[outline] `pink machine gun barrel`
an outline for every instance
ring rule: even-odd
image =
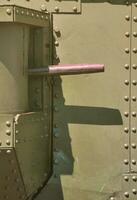
[[[52,75],[50,76],[57,75],[67,75],[80,74],[95,73],[100,72],[104,72],[104,65],[102,64],[81,64],[77,65],[55,65],[41,68],[29,69],[29,75],[34,75],[38,76],[43,75],[41,76],[46,75]]]

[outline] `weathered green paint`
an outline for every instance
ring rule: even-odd
[[[0,185],[4,182],[4,187],[1,187],[1,192],[0,197],[4,200],[8,192],[11,198],[16,200],[23,196],[26,200],[26,195],[30,196],[38,190],[49,177],[53,167],[53,175],[45,188],[36,199],[39,200],[47,199],[66,200],[72,200],[76,199],[83,200],[111,200],[136,199],[136,183],[137,177],[136,158],[137,154],[136,149],[136,68],[136,55],[137,51],[136,46],[136,22],[137,20],[136,15],[137,5],[132,1],[128,2],[122,1],[111,1],[107,2],[94,0],[70,1],[51,1],[47,2],[43,1],[8,1],[2,0],[0,4],[0,40],[2,47],[0,50],[0,63],[1,69],[0,86],[1,90],[0,101],[0,118],[1,136],[2,144],[0,149],[2,154],[0,162],[2,167],[1,176],[4,177],[11,173],[10,181],[8,187],[13,190],[5,193],[9,177],[7,179],[1,178]],[[50,64],[80,64],[83,63],[101,63],[105,64],[105,73],[94,75],[81,75],[65,77],[64,76],[56,77],[52,80],[48,77],[43,77],[29,78],[27,72],[27,68],[39,68],[47,66]],[[14,177],[19,184],[20,188],[16,190],[17,185],[13,183]],[[46,5],[50,12],[55,12],[59,14],[47,14]],[[40,21],[42,16],[46,16],[46,22]],[[7,147],[6,141],[11,139],[11,145]],[[12,133],[8,139],[9,130]],[[52,91],[52,83],[54,86],[54,91]],[[13,168],[17,170],[13,174]],[[54,140],[52,145],[53,135]]]

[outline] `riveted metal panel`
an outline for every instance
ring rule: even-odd
[[[131,63],[132,61],[131,72],[131,161],[132,171],[137,171],[137,134],[136,128],[137,130],[137,106],[136,102],[137,98],[137,23],[137,14],[136,16],[137,10],[136,3],[133,3],[132,6],[132,36],[131,34],[132,47],[131,52],[132,50]]]
[[[30,9],[34,9],[40,11],[45,11],[59,13],[79,13],[81,9],[81,1],[79,0],[64,0],[60,1],[52,0],[48,1],[42,0],[28,1],[24,0],[18,1],[20,0],[11,0],[9,1],[5,0],[1,0],[0,3],[0,5],[15,5],[28,8]]]
[[[48,14],[39,12],[40,11],[32,10],[25,8],[14,6],[1,6],[0,9],[0,22],[12,22],[28,24],[28,25],[41,26],[39,27],[47,26],[48,22],[49,16]]]
[[[131,173],[129,174],[123,174],[122,184],[123,194],[121,197],[123,200],[130,199],[135,200],[137,196],[137,174],[135,173]]]
[[[42,187],[45,182],[48,178],[50,171],[51,166],[50,165],[51,156],[49,152],[51,151],[50,148],[50,134],[47,129],[46,120],[47,122],[47,116],[46,116],[42,113],[26,113],[18,115],[15,118],[15,135],[16,133],[15,141],[16,143],[15,148],[17,155],[17,159],[18,159],[25,186],[27,193],[28,197],[31,194],[36,192],[39,187]]]
[[[4,116],[4,114],[2,115],[1,113],[0,118],[0,147],[2,148],[13,147],[14,145],[14,141],[13,126],[13,115],[9,114],[5,114]]]
[[[54,15],[54,34],[55,40],[54,59],[54,63],[66,64],[81,63],[101,63],[105,64],[105,74],[73,76],[65,77],[61,76],[54,79],[54,133],[55,137],[54,142],[54,175],[45,191],[38,199],[42,199],[43,196],[48,199],[64,199],[66,200],[81,199],[87,200],[92,199],[102,200],[111,199],[121,199],[122,184],[121,181],[123,172],[128,172],[130,169],[130,160],[129,143],[130,133],[129,129],[130,115],[130,103],[129,99],[130,93],[130,39],[129,35],[131,30],[131,5],[124,1],[99,2],[83,1],[82,8],[82,15],[75,16],[71,15],[63,15],[65,16]]]
[[[10,199],[22,200],[26,199],[26,194],[22,178],[16,157],[16,155],[14,149],[9,149],[0,149],[0,186],[0,198],[1,200]]]

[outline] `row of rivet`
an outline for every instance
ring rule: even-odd
[[[133,171],[136,167],[137,162],[135,153],[136,151],[136,140],[137,139],[133,138],[137,136],[132,134],[131,137],[131,164],[132,164],[131,167]],[[132,113],[132,117],[135,117],[131,119],[131,129],[133,133],[135,133],[134,130],[136,130],[136,127],[132,127],[135,126],[136,108],[135,101],[131,101],[131,107]],[[136,40],[136,36],[135,32],[136,34],[135,26],[137,25],[135,25],[137,21],[137,17],[135,16],[132,17],[133,21],[132,22],[133,36],[131,40],[132,42],[132,47],[135,44],[137,43],[133,41]],[[136,99],[136,90],[135,92],[136,88],[133,86],[137,85],[136,80],[134,80],[133,82],[132,80],[131,89],[131,95],[135,97]],[[131,59],[133,63],[134,61],[135,55],[134,53],[136,53],[136,47],[133,48],[133,54],[131,54]],[[136,78],[135,73],[133,70],[136,68],[131,68],[131,80],[135,78]],[[134,12],[134,7],[132,9],[133,16],[135,12],[136,14],[136,8],[135,10]],[[137,65],[135,64],[131,65],[133,66]],[[135,4],[135,5],[137,8],[137,4]],[[133,3],[132,6],[134,6],[134,5]]]
[[[133,175],[128,176],[130,175],[126,175],[123,177],[125,182],[134,181],[132,182],[137,182],[137,176],[133,174]],[[131,189],[132,195],[136,195],[137,193],[137,189],[133,187],[132,191]],[[130,193],[126,191],[125,193],[124,191],[124,195],[127,199],[128,198],[130,197]]]
[[[133,187],[132,186],[131,192],[127,191],[124,192],[124,197],[129,199],[130,195],[136,195],[137,193],[137,189]],[[126,143],[125,142],[124,147],[127,151],[130,147],[132,149],[136,149],[136,143],[135,143],[131,141],[131,145]],[[136,96],[132,95],[134,96],[125,96],[124,99],[126,102],[131,101],[131,103],[134,102],[136,102]],[[136,117],[136,111],[132,111],[131,114],[127,111],[125,111],[124,114],[125,117]],[[130,81],[131,82],[131,86],[135,86],[137,85],[137,81],[135,80],[130,80],[132,81],[126,80],[124,81],[125,85],[130,85]],[[131,178],[132,181],[135,182],[137,181],[137,177],[136,175],[132,175]],[[131,127],[131,135],[132,133],[135,134],[136,132],[136,127]],[[131,163],[132,165],[136,165],[137,164],[135,159],[133,158],[131,158]],[[125,133],[129,133],[130,129],[129,127],[125,127],[124,130]],[[127,175],[124,176],[124,181],[129,182],[129,176]],[[130,164],[128,159],[124,159],[124,163],[125,165],[129,165]],[[133,63],[131,69],[135,70],[137,69],[137,65]],[[129,48],[125,48],[125,53],[129,54],[130,53],[130,49]],[[137,52],[137,48],[134,47],[132,50],[132,52],[136,54]],[[126,70],[129,70],[130,68],[128,64],[126,64],[125,67]],[[126,32],[125,35],[126,37],[130,37],[130,33],[128,32]],[[125,18],[128,22],[130,19],[130,17],[129,16],[125,16]],[[137,22],[137,17],[134,16],[133,19],[134,22]],[[133,36],[136,37],[137,37],[137,33],[135,32],[133,32]],[[136,5],[137,7],[137,4],[135,4]],[[129,188],[129,185],[128,186]]]
[[[42,11],[47,11],[48,13],[48,9],[47,9],[45,4],[42,4],[40,8]],[[54,11],[58,13],[60,12],[60,8],[56,6],[55,5]],[[77,12],[78,10],[78,9],[75,5],[72,9],[73,12]]]
[[[129,149],[129,138],[127,135],[128,139],[126,139],[127,141],[128,142],[124,144],[124,147],[126,151]],[[127,102],[129,107],[129,103],[130,98],[129,95],[125,95],[127,96],[124,96],[125,103],[126,102]],[[124,80],[124,84],[127,86],[129,86],[130,82],[129,79],[125,79],[127,80]],[[130,64],[126,63],[124,66],[126,70],[129,70],[130,68]],[[125,165],[129,165],[129,159],[125,158],[123,162],[124,162]],[[126,118],[129,117],[129,111],[124,111],[124,113],[123,113]],[[130,128],[126,127],[124,128],[124,132],[128,134],[129,133],[129,129]],[[125,32],[125,37],[129,38],[130,36],[130,32],[126,31],[128,32]],[[130,53],[130,48],[125,48],[125,53],[128,54]],[[128,15],[126,15],[125,18],[126,21],[129,21],[130,20],[130,16]],[[126,2],[127,5],[129,5],[129,2]],[[128,42],[129,44],[129,41]],[[129,76],[129,73],[128,74]],[[128,122],[129,124],[129,121]]]
[[[6,125],[9,129],[11,127],[11,122],[10,121],[6,121]],[[11,131],[12,130],[8,129],[6,131],[6,135],[9,136],[11,136]],[[6,141],[6,145],[9,146],[11,145],[11,142],[8,138]],[[2,141],[0,139],[0,146],[2,146]]]
[[[30,12],[27,10],[28,11],[22,10],[18,10],[17,8],[16,13],[17,15],[21,14],[22,15],[30,16],[31,17],[40,18],[42,21],[42,19],[47,20],[48,18],[47,14],[45,17],[44,15],[39,13],[38,15],[38,13]],[[9,16],[10,15],[12,14],[12,9],[8,8],[7,7],[6,12]]]

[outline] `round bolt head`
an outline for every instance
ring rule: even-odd
[[[136,53],[137,53],[137,49],[135,48],[133,48],[133,52]]]
[[[136,79],[135,81],[134,79],[132,82],[133,85],[136,85],[137,83]]]
[[[10,130],[6,130],[6,135],[10,136],[11,135],[11,131]]]
[[[128,53],[131,51],[127,48],[125,48],[125,52]]]
[[[129,37],[131,35],[129,34],[131,33],[127,32],[125,34],[126,37]]]
[[[136,160],[133,159],[132,162],[133,165],[136,165]]]
[[[7,140],[6,143],[8,145],[10,145],[11,144],[9,140]]]
[[[136,112],[134,110],[132,113],[133,118],[134,117],[136,116]]]
[[[115,197],[110,197],[110,200],[115,200]]]
[[[59,42],[57,41],[56,40],[54,44],[56,45],[54,46],[59,46]]]
[[[124,132],[128,133],[129,131],[129,130],[126,126],[124,129]]]
[[[124,195],[127,199],[129,197],[129,193],[127,192],[125,192]]]
[[[128,112],[124,112],[125,117],[128,117],[129,113],[128,115]]]
[[[6,124],[9,128],[11,125],[10,121],[7,121]]]
[[[11,150],[7,150],[6,153],[9,154],[11,153]]]
[[[57,7],[55,7],[55,11],[58,12],[59,12],[59,8]]]
[[[136,189],[132,189],[133,194],[137,194],[137,190]]]
[[[129,82],[130,81],[126,80],[124,81],[127,86],[129,83]]]
[[[132,180],[135,181],[137,181],[137,177],[136,176],[132,176]]]
[[[129,145],[128,147],[128,144],[124,144],[124,148],[127,149],[128,149]]]
[[[127,164],[129,163],[127,159],[125,159],[124,162],[125,165],[129,165]]]
[[[132,99],[134,101],[136,101],[136,96],[133,96]]]
[[[130,97],[126,96],[124,97],[125,101],[128,101],[130,99],[128,98]]]
[[[77,12],[77,7],[73,7],[73,11],[76,12]]]
[[[129,69],[129,64],[125,64],[124,68],[125,66],[125,69]]]
[[[132,132],[136,133],[136,128],[134,126],[132,129]]]
[[[47,11],[46,6],[47,5],[43,4],[41,6],[41,10],[43,11]]]
[[[128,22],[130,20],[130,16],[126,15],[125,18]]]
[[[7,14],[10,15],[11,15],[12,12],[10,8],[9,7],[6,11]]]
[[[127,181],[129,180],[129,177],[128,176],[124,176],[124,180]]]
[[[132,65],[133,69],[137,69],[137,65],[135,64]]]
[[[136,23],[137,21],[137,17],[135,16],[134,15],[133,19]]]
[[[137,32],[133,32],[133,36],[136,37],[137,37]]]
[[[132,143],[132,148],[136,149],[134,148],[136,148],[136,144],[134,143]]]

